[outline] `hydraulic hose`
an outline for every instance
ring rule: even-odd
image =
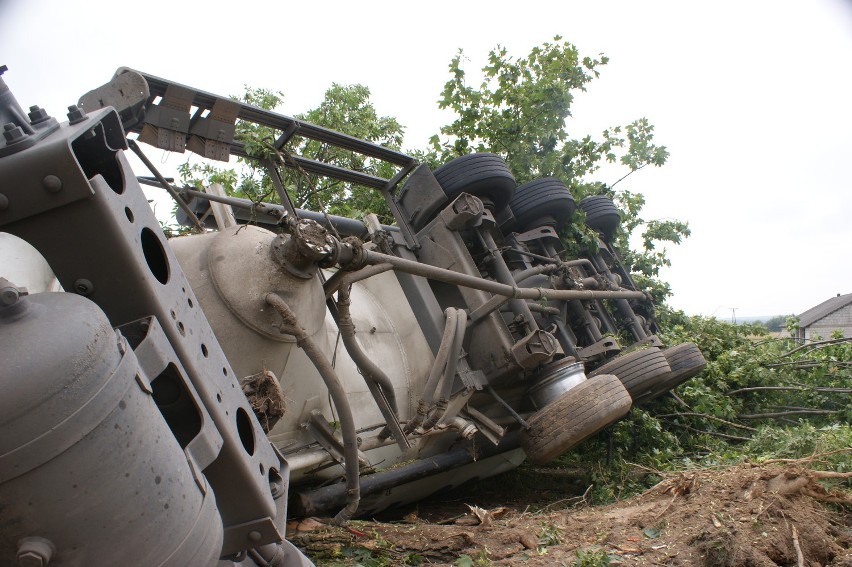
[[[437,386],[448,357],[457,329],[457,319],[461,318],[457,309],[451,307],[445,310],[446,321],[440,345],[419,401],[416,414],[408,423],[405,428],[405,433],[410,433],[422,424],[431,408]]]
[[[548,273],[556,270],[559,266],[555,264],[545,264],[543,265],[535,266],[519,272],[514,273],[513,276],[515,283],[518,284],[533,276],[544,273]]]
[[[338,280],[337,323],[344,346],[366,382],[368,387],[388,425],[381,435],[385,437],[392,435],[402,450],[406,450],[411,446],[399,423],[399,411],[393,383],[387,375],[363,350],[357,339],[350,309],[351,302],[350,287],[353,283],[391,269],[390,264],[379,264],[348,274]]]
[[[391,264],[385,263],[383,264],[376,264],[359,270],[355,272],[348,272],[343,270],[339,270],[332,275],[324,284],[324,292],[327,299],[336,292],[346,277],[348,287],[354,283],[393,269]]]
[[[370,381],[379,386],[393,411],[398,418],[398,407],[392,381],[365,353],[358,342],[355,333],[355,327],[351,315],[350,307],[351,303],[350,287],[352,283],[386,271],[392,267],[388,264],[381,264],[374,266],[370,266],[359,271],[351,273],[339,280],[337,305],[338,309],[338,325],[345,348],[366,380]]]
[[[356,512],[360,501],[360,475],[356,429],[353,414],[345,392],[331,364],[322,352],[310,338],[299,322],[295,314],[281,297],[274,293],[268,293],[265,298],[266,302],[280,314],[286,326],[280,332],[295,335],[297,346],[303,350],[318,371],[326,386],[339,416],[343,441],[343,449],[346,483],[346,506],[337,513],[334,519],[335,523],[342,524],[349,520]]]
[[[459,310],[456,322],[456,329],[452,344],[445,369],[441,378],[440,387],[439,398],[435,409],[423,425],[424,430],[428,431],[432,428],[441,420],[447,409],[461,352],[467,324],[467,314],[463,311]]]

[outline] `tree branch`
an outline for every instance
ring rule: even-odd
[[[732,427],[749,431],[756,433],[757,429],[747,426],[731,422],[711,415],[694,412],[684,412],[680,413],[674,413],[654,416],[658,418],[664,418],[684,416],[699,417],[719,422]]]
[[[666,421],[665,423],[678,427],[683,428],[689,431],[705,434],[729,440],[736,441],[741,441],[745,442],[751,440],[751,438],[730,435],[717,432],[711,431],[702,430],[695,428],[682,424],[675,423],[670,421]]]
[[[840,411],[834,410],[790,410],[792,411],[777,412],[758,414],[746,414],[737,416],[738,419],[751,420],[770,418],[778,418],[793,415],[827,415],[841,413]]]
[[[852,393],[852,388],[842,388],[791,386],[762,386],[760,387],[755,387],[743,388],[726,392],[728,396],[741,393],[755,391],[808,391],[832,393],[841,393],[848,394]]]
[[[781,357],[788,356],[794,353],[802,350],[808,348],[814,348],[829,345],[852,341],[852,337],[848,338],[844,338],[837,339],[829,339],[805,344],[795,348],[781,355]]]
[[[649,162],[646,162],[646,163],[640,166],[635,169],[633,169],[609,186],[610,188],[611,189],[620,182],[632,174],[640,170],[646,166],[647,166]]]

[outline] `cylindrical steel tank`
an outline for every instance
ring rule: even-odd
[[[286,301],[313,340],[332,362],[347,394],[358,428],[377,433],[383,418],[363,378],[344,347],[335,321],[326,308],[325,297],[318,273],[306,279],[288,271],[274,256],[272,245],[276,235],[262,228],[246,225],[211,233],[174,238],[169,241],[230,363],[241,378],[267,370],[274,372],[280,381],[287,404],[287,411],[268,436],[282,450],[289,451],[316,441],[302,425],[309,418],[311,410],[320,410],[332,422],[335,414],[329,403],[327,388],[313,365],[294,342],[294,337],[279,332],[280,316],[264,302],[266,294],[274,291]],[[364,351],[388,376],[393,383],[401,420],[408,420],[420,395],[434,357],[393,272],[387,272],[353,284],[351,311],[358,341]],[[371,461],[388,465],[405,458],[394,445],[367,452]],[[293,470],[294,478],[299,478],[299,470]]]
[[[307,278],[297,276],[283,268],[273,257],[272,244],[276,234],[250,224],[224,229],[219,232],[173,238],[168,242],[177,257],[225,354],[240,378],[269,370],[280,378],[295,342],[293,335],[281,333],[277,326],[281,318],[265,301],[266,293],[277,292],[294,311],[308,334],[312,336],[322,329],[325,316],[325,296],[317,274]]]
[[[134,353],[96,305],[83,297],[66,293],[44,293],[22,298],[12,305],[0,308],[0,433],[0,565],[34,564],[41,552],[51,567],[137,565],[216,565],[222,546],[222,525],[211,490],[201,490],[183,452],[160,413],[140,372]]]

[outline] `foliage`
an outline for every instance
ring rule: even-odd
[[[611,562],[609,557],[603,549],[591,549],[587,550],[579,549],[575,552],[576,556],[576,559],[573,564],[574,567],[603,567],[611,564]]]
[[[316,108],[297,117],[302,120],[396,150],[401,148],[404,129],[395,118],[378,115],[370,99],[370,90],[364,85],[340,85],[335,83],[326,91],[324,101]],[[287,170],[287,187],[293,192],[296,206],[357,218],[368,212],[376,212],[384,223],[393,223],[380,191],[355,186],[350,183],[313,177],[296,170]],[[390,164],[370,159],[358,154],[314,141],[303,140],[292,149],[295,153],[323,162],[368,174],[388,178],[394,176],[395,168]]]
[[[486,566],[492,564],[488,556],[489,554],[487,547],[478,552],[474,557],[466,554],[461,554],[457,559],[455,563],[456,567],[471,567]]]
[[[221,183],[229,194],[257,201],[280,202],[266,167],[268,161],[277,164],[293,163],[291,156],[299,156],[364,173],[389,178],[395,173],[392,165],[323,143],[296,136],[279,151],[274,144],[283,133],[268,127],[238,120],[235,137],[253,159],[238,159],[239,168],[224,168],[206,163],[184,163],[179,168],[180,179],[189,185],[200,186],[216,182]],[[379,116],[370,100],[370,90],[364,85],[342,85],[335,83],[325,93],[324,99],[319,106],[294,118],[397,150],[401,147],[404,129],[395,118]],[[393,222],[380,192],[354,186],[350,183],[318,177],[297,167],[282,166],[283,185],[297,208],[304,208],[357,218],[368,212],[376,212],[384,223]],[[266,110],[273,110],[281,104],[284,95],[279,92],[247,86],[241,101]]]
[[[751,440],[742,447],[741,453],[757,462],[772,459],[794,459],[818,455],[821,467],[827,466],[838,472],[852,472],[852,459],[849,454],[852,449],[852,425],[848,422],[817,426],[807,421],[793,426],[766,425],[761,427]]]
[[[546,555],[549,547],[561,544],[564,533],[559,527],[549,522],[543,524],[542,529],[539,535],[539,543],[536,550],[539,555]]]
[[[692,341],[700,348],[708,364],[704,371],[675,390],[680,402],[666,396],[633,409],[627,417],[556,461],[553,466],[590,469],[592,486],[588,496],[595,503],[609,502],[645,490],[662,478],[653,471],[668,471],[691,467],[738,463],[748,458],[757,461],[773,458],[797,459],[819,454],[820,466],[843,472],[850,470],[848,448],[852,446],[852,341],[827,341],[802,345],[792,339],[771,339],[762,324],[735,325],[712,318],[692,317],[663,307],[659,314],[662,342],[671,345]]]
[[[615,186],[631,174],[649,165],[662,166],[668,158],[667,148],[654,144],[654,128],[645,117],[628,124],[605,129],[598,140],[588,135],[576,139],[569,134],[566,125],[576,93],[583,91],[588,83],[599,76],[599,69],[608,63],[607,56],[581,57],[576,47],[557,36],[554,41],[533,48],[527,56],[516,59],[500,46],[489,53],[488,62],[482,69],[483,79],[479,85],[470,85],[464,68],[465,56],[460,50],[449,66],[451,78],[445,85],[438,106],[454,111],[456,118],[431,139],[431,150],[424,157],[434,165],[471,152],[497,153],[503,157],[519,184],[543,177],[557,177],[564,181],[577,201],[589,195],[605,194],[611,196],[622,212],[622,225],[616,237],[616,247],[623,251],[625,266],[639,275],[639,284],[654,290],[659,298],[671,294],[668,285],[658,281],[660,267],[670,266],[663,243],[679,244],[690,232],[687,223],[675,220],[645,220],[639,215],[645,202],[643,196]],[[579,211],[562,235],[567,247],[573,253],[596,247],[596,236],[585,226],[583,213]],[[628,171],[610,185],[590,178],[604,163],[620,164]],[[642,249],[631,252],[630,236],[640,230]]]
[[[645,118],[604,130],[599,137],[571,137],[566,126],[576,93],[584,90],[608,62],[607,56],[582,57],[575,46],[558,37],[532,49],[525,57],[514,58],[502,46],[490,51],[480,86],[469,86],[464,68],[465,54],[460,51],[449,65],[451,77],[440,95],[439,107],[453,111],[457,117],[430,140],[430,148],[411,152],[419,159],[434,167],[455,157],[472,152],[493,152],[502,155],[519,184],[541,177],[555,176],[564,181],[578,201],[587,195],[604,194],[611,196],[622,211],[623,223],[616,237],[616,247],[623,251],[625,267],[637,274],[637,283],[661,299],[670,294],[669,287],[658,279],[660,267],[670,265],[664,243],[679,243],[690,234],[687,223],[674,220],[644,220],[640,214],[645,201],[642,196],[617,185],[629,175],[649,165],[662,166],[669,156],[666,147],[654,143],[654,126]],[[385,178],[393,177],[396,167],[352,152],[296,136],[278,151],[275,144],[283,132],[238,120],[236,136],[253,160],[240,159],[238,168],[223,168],[203,163],[184,164],[179,172],[183,182],[195,185],[221,182],[229,193],[255,200],[280,201],[267,171],[267,163],[292,164],[294,155]],[[366,86],[333,84],[319,106],[295,118],[397,150],[402,146],[404,129],[395,118],[377,115]],[[383,223],[394,223],[380,191],[310,174],[298,167],[284,167],[282,182],[295,206],[356,218],[375,211]],[[596,247],[596,235],[585,226],[583,213],[579,211],[562,235],[570,254]],[[282,92],[248,87],[240,100],[266,110],[274,110],[283,100]],[[606,163],[621,165],[627,172],[609,185],[591,178]],[[632,252],[629,243],[631,235],[637,234],[642,248]]]

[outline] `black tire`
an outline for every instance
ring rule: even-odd
[[[698,347],[693,343],[684,343],[664,350],[663,353],[669,363],[671,371],[657,386],[651,399],[656,398],[673,389],[690,379],[700,374],[705,368],[707,363]]]
[[[522,432],[521,445],[529,460],[537,464],[543,464],[556,458],[628,413],[632,404],[630,396],[616,376],[602,375],[582,382],[534,414],[528,421],[529,429]]]
[[[606,363],[589,373],[590,377],[613,374],[618,377],[630,395],[634,402],[640,399],[650,397],[663,379],[672,371],[663,352],[657,346],[645,349],[621,355]]]
[[[568,188],[559,178],[547,177],[524,184],[516,189],[514,196],[509,205],[516,222],[514,230],[525,231],[541,226],[549,225],[558,229],[565,225],[575,210],[575,202]]]
[[[474,195],[482,199],[486,206],[492,207],[495,212],[504,208],[510,201],[514,195],[516,187],[516,182],[504,160],[496,154],[484,153],[475,153],[457,158],[445,164],[434,170],[433,174],[449,199],[454,199],[463,192]]]
[[[602,195],[595,196],[589,196],[581,200],[579,207],[586,213],[586,225],[590,228],[598,232],[602,235],[604,241],[609,242],[622,221],[618,209],[609,197]]]

